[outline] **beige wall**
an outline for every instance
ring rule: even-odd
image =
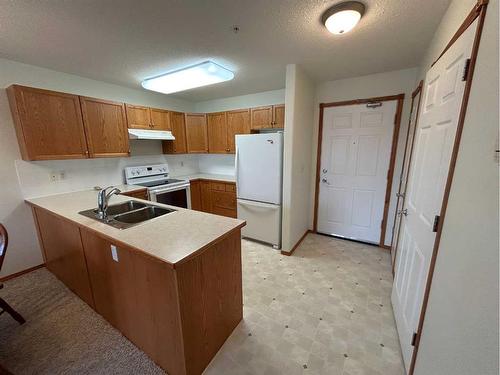
[[[287,66],[286,72],[285,115],[283,183],[283,197],[282,250],[289,252],[309,228],[310,197],[312,193],[310,189],[311,163],[312,134],[313,128],[312,123],[314,108],[314,84],[298,65],[292,64]]]
[[[499,337],[498,312],[499,294],[499,234],[498,230],[499,186],[498,162],[493,151],[498,148],[499,104],[499,48],[499,16],[498,0],[490,0],[481,42],[452,186],[425,320],[415,370],[415,375],[468,375],[473,374],[498,375]],[[423,60],[421,73],[422,77],[474,5],[475,0],[454,0],[447,11]]]
[[[319,123],[319,104],[323,103],[392,95],[403,93],[405,94],[405,98],[401,122],[400,133],[398,141],[397,155],[391,197],[386,234],[386,244],[390,244],[395,207],[396,203],[395,194],[398,188],[399,178],[404,152],[404,146],[409,115],[411,99],[411,93],[416,87],[417,68],[411,68],[402,70],[388,72],[352,78],[326,82],[317,85],[315,93],[314,116],[313,127],[312,168],[314,172],[316,168],[318,131]],[[315,172],[311,176],[311,207],[314,208]],[[311,208],[310,217],[310,227],[312,228],[313,217],[314,213]]]
[[[285,89],[278,90],[275,90],[246,95],[224,98],[201,102],[195,103],[195,112],[214,112],[262,106],[278,104],[283,104],[285,101]]]
[[[31,212],[24,202],[24,194],[34,195],[73,190],[90,187],[99,184],[122,182],[122,170],[125,165],[136,165],[149,162],[159,162],[164,161],[159,144],[155,145],[156,152],[145,151],[142,144],[132,145],[132,154],[142,155],[132,158],[27,162],[21,160],[5,89],[13,83],[120,101],[186,111],[194,110],[192,103],[167,97],[163,95],[118,86],[11,61],[0,58],[0,174],[1,178],[0,211],[0,221],[7,227],[10,238],[8,251],[0,276],[8,275],[42,263],[42,259],[37,240]],[[173,157],[170,164],[175,168],[178,164],[179,172],[197,167],[197,160],[183,159]],[[66,180],[56,183],[51,183],[48,178],[50,171],[66,171]]]

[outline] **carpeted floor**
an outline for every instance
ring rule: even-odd
[[[376,247],[310,234],[291,258],[283,256],[267,247],[250,241],[243,241],[244,319],[223,346],[204,373],[211,375],[264,374],[401,375],[404,371],[390,300],[392,281],[389,253]],[[6,314],[0,315],[0,363],[14,374],[160,374],[164,373],[152,361],[73,294],[44,268],[7,282],[0,295],[15,307],[28,321],[21,327]]]

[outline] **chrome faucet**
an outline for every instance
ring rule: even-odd
[[[112,186],[109,186],[109,187],[101,189],[98,194],[98,204],[97,213],[100,218],[104,218],[107,216],[106,212],[108,205],[108,201],[113,194],[118,194],[122,191]],[[107,190],[109,189],[111,188],[113,189],[108,192]]]

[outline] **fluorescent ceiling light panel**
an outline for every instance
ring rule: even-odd
[[[164,74],[153,78],[147,79],[142,82],[142,86],[146,89],[159,92],[166,94],[188,90],[193,88],[205,86],[234,79],[234,73],[227,69],[211,61],[207,61],[202,63]]]

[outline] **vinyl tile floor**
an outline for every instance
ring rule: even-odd
[[[244,317],[204,372],[208,375],[268,374],[389,375],[403,375],[404,369],[390,299],[392,280],[389,252],[377,247],[313,234],[309,234],[292,256],[284,256],[264,245],[246,240],[242,242],[243,264]],[[0,316],[0,363],[15,374],[110,374],[159,374],[164,373],[151,360],[72,293],[44,268],[6,282],[0,294],[24,315],[28,322],[20,327],[5,314]]]

